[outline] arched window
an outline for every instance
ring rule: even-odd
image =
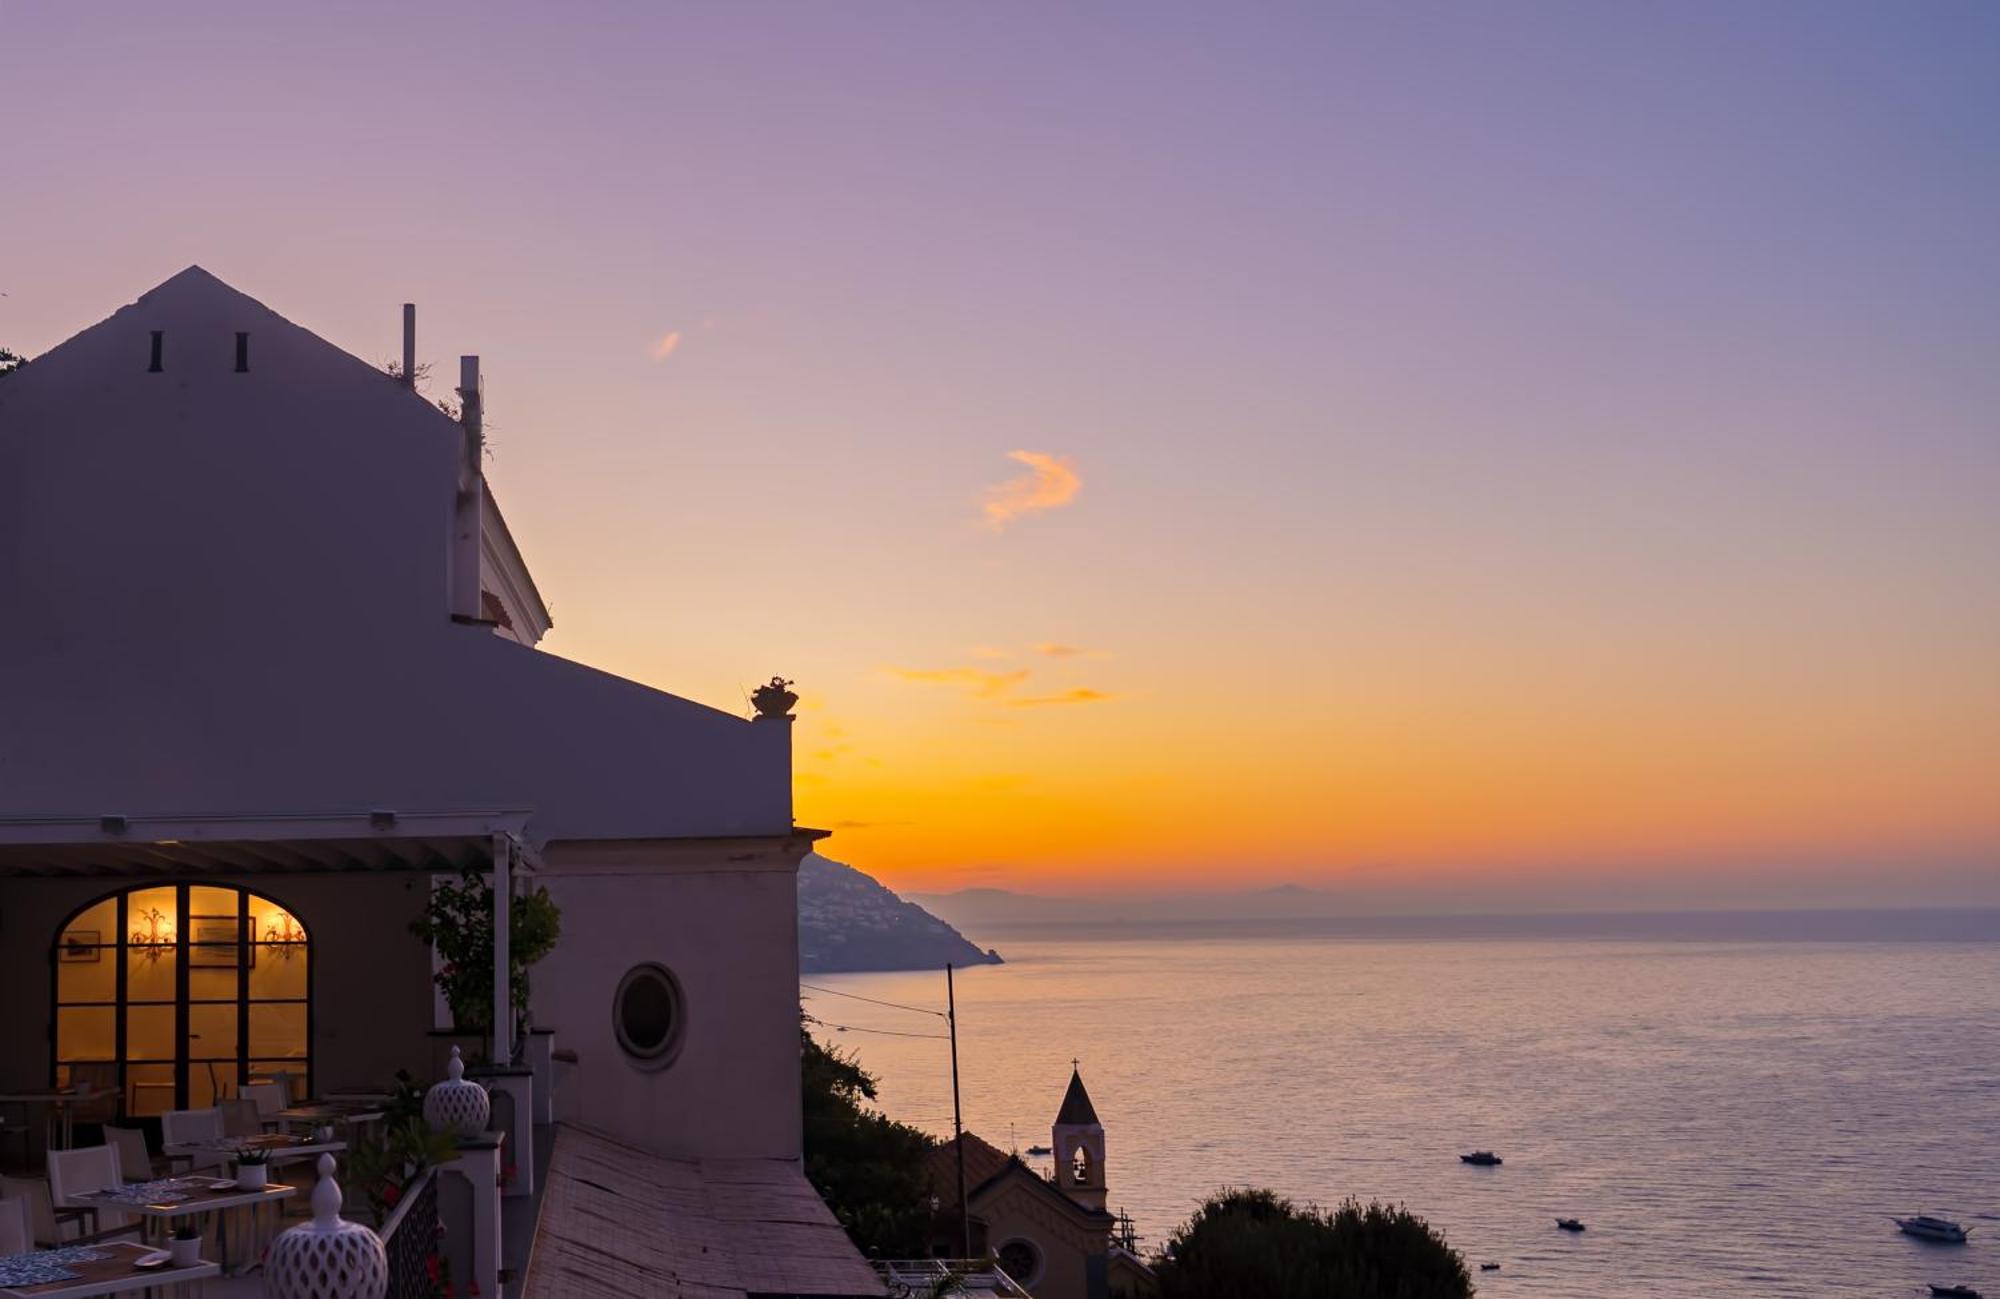
[[[290,1074],[297,1095],[311,1089],[311,953],[308,935],[290,911],[264,896],[236,887],[184,883],[126,889],[74,912],[52,938],[56,1083],[86,1082],[119,1090],[121,1112],[133,1116],[209,1106],[249,1078]]]
[[[1089,1155],[1085,1147],[1078,1145],[1071,1158],[1071,1173],[1073,1184],[1080,1186],[1088,1185],[1090,1181]]]

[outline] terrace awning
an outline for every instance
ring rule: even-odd
[[[0,877],[171,877],[184,873],[235,875],[399,870],[444,873],[470,868],[492,874],[494,947],[494,1038],[490,1059],[503,1065],[513,1058],[513,1028],[509,952],[511,902],[519,875],[531,874],[540,862],[525,833],[530,812],[517,810],[406,813],[388,808],[356,813],[142,816],[108,813],[95,817],[21,817],[0,819]]]
[[[384,809],[365,813],[244,816],[123,816],[0,819],[0,876],[147,876],[199,871],[251,874],[398,870],[440,872],[491,867],[496,839],[511,843],[514,867],[532,869],[538,862],[525,833],[527,811],[408,813]]]

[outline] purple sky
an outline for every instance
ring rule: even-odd
[[[906,884],[1203,877],[1247,857],[1263,878],[1546,869],[1852,871],[1896,864],[1883,893],[2000,897],[2000,429],[2000,8],[1971,4],[1490,5],[114,6],[0,3],[0,344],[38,352],[195,261],[360,355],[392,356],[400,302],[419,302],[425,357],[485,356],[499,495],[557,614],[548,647],[728,708],[772,670],[801,679],[800,817],[845,828],[830,850]],[[998,529],[980,521],[1016,450],[1062,459],[1082,486]]]

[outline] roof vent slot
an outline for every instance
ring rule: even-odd
[[[159,330],[151,330],[149,373],[163,372],[163,331]]]
[[[235,372],[244,373],[249,371],[249,332],[238,331],[235,336]]]

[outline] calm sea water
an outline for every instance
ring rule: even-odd
[[[1251,927],[1127,936],[979,932],[1009,959],[957,977],[966,1125],[1001,1147],[1044,1144],[1075,1056],[1107,1130],[1110,1197],[1155,1245],[1213,1188],[1250,1183],[1326,1204],[1349,1195],[1402,1202],[1431,1220],[1467,1258],[1482,1296],[1913,1295],[1928,1281],[1966,1282],[2000,1295],[2000,941],[1791,941],[1313,935],[1308,922],[1273,933]],[[948,1133],[952,1101],[944,1041],[824,1029],[880,1077],[884,1109],[935,1133]],[[884,1000],[942,1007],[943,977],[935,974],[811,975],[810,983]],[[922,1016],[806,991],[812,1014],[854,1028],[929,1033],[943,1026]],[[1898,1235],[1890,1214],[1941,1213],[1974,1228],[1969,1246],[1930,1246]],[[1462,1166],[1456,1155],[1480,1147],[1503,1154],[1499,1169]],[[1559,1233],[1557,1215],[1582,1217],[1586,1234]]]

